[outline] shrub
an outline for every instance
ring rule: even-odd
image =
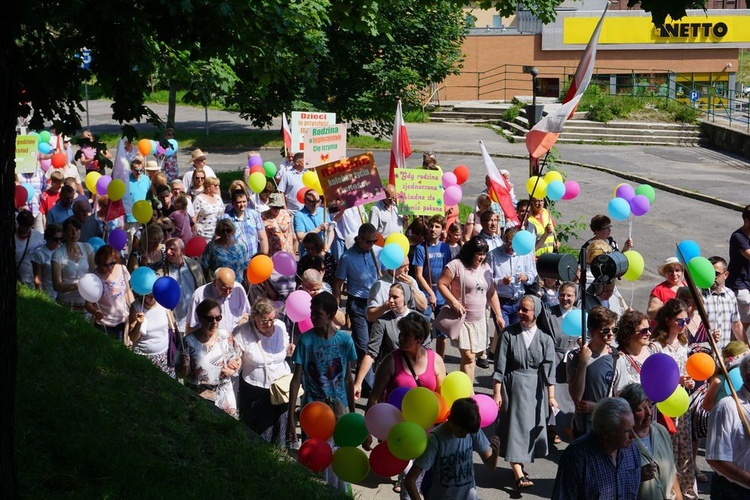
[[[695,123],[700,113],[701,112],[697,109],[686,105],[682,105],[673,111],[673,116],[675,121],[685,123]]]

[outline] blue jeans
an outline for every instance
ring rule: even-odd
[[[367,351],[367,347],[369,340],[369,332],[371,325],[366,319],[366,308],[368,299],[349,296],[347,300],[346,311],[351,321],[352,333],[352,338],[354,342],[359,363]],[[371,389],[374,382],[374,372],[371,367],[364,379],[364,384]]]
[[[511,302],[510,299],[504,299],[500,298],[501,305],[501,309],[503,318],[506,327],[519,322],[518,314],[518,310],[520,306],[520,300],[515,302]]]

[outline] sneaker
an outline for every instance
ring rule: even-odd
[[[487,358],[477,358],[476,363],[477,366],[484,369],[488,369],[490,366],[490,364]]]

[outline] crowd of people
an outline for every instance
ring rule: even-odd
[[[707,458],[715,471],[712,487],[744,499],[750,497],[750,467],[739,436],[743,431],[720,374],[703,384],[692,379],[685,370],[688,357],[695,352],[711,353],[710,334],[731,366],[739,366],[746,387],[736,388],[745,406],[750,398],[750,361],[746,333],[750,320],[750,205],[742,213],[743,226],[731,235],[728,258],[711,257],[717,279],[702,295],[712,331],[707,331],[685,282],[682,262],[669,256],[657,270],[666,280],[654,288],[643,313],[624,301],[615,279],[602,280],[581,270],[571,282],[538,274],[537,258],[558,249],[554,222],[543,199],[517,200],[513,218],[504,213],[491,188],[480,194],[468,219],[462,223],[454,206],[444,213],[410,219],[398,211],[395,185],[386,185],[386,197],[371,206],[329,210],[321,193],[303,186],[304,156],[289,155],[259,194],[238,179],[222,197],[220,182],[202,150],[195,149],[182,179],[175,158],[148,161],[136,152],[130,159],[130,201],[150,200],[154,217],[143,225],[127,212],[111,218],[109,197],[90,192],[82,183],[77,163],[88,172],[94,168],[79,155],[64,168],[17,175],[19,184],[34,186],[34,192],[15,218],[17,280],[46,293],[64,307],[88,316],[96,328],[133,350],[274,444],[296,448],[299,442],[297,402],[325,401],[339,413],[354,411],[360,397],[371,407],[399,387],[425,387],[437,392],[446,376],[445,354],[448,342],[460,352],[460,369],[474,382],[476,369],[493,369],[491,392],[499,410],[495,439],[487,441],[475,420],[476,405],[459,403],[448,422],[435,429],[437,440],[470,436],[466,444],[492,466],[499,455],[510,464],[518,491],[535,485],[523,466],[549,454],[550,446],[574,438],[560,462],[554,498],[697,498],[696,481],[708,480],[694,465],[700,439],[707,438]],[[665,353],[678,363],[681,385],[693,395],[688,413],[675,419],[659,415],[639,384],[642,365],[655,353]],[[130,284],[140,267],[177,280],[181,297],[173,311],[160,305],[151,293],[141,293]],[[251,283],[245,275],[252,257],[281,252],[296,256],[296,277],[274,271],[264,283]],[[591,218],[592,238],[580,249],[588,261],[619,249],[606,214]],[[385,270],[377,257],[384,239],[397,232],[407,235],[410,249],[400,268]],[[285,300],[298,289],[311,296],[309,322],[293,322],[286,313]],[[584,290],[588,333],[585,339],[563,333],[562,318],[582,306]],[[414,496],[416,478],[435,463],[440,446],[416,464],[394,488]],[[454,485],[446,474],[429,497],[472,495],[473,479]],[[91,272],[102,282],[101,299],[91,303],[78,288],[82,278]],[[514,249],[514,235],[523,228],[534,234],[534,250],[520,256]],[[128,232],[128,243],[118,249],[107,236],[118,227]],[[441,321],[449,312],[462,319],[445,328]],[[439,168],[432,153],[425,155],[424,168]],[[622,249],[635,246],[629,238]]]

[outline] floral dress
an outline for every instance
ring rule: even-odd
[[[198,235],[202,237],[207,241],[211,241],[213,239],[217,222],[224,212],[225,206],[220,199],[212,199],[205,196],[198,196],[194,203],[194,208],[196,216],[196,224]]]
[[[177,154],[171,156],[161,155],[156,156],[157,160],[162,166],[163,171],[165,174],[169,183],[171,184],[171,182],[179,177],[179,168]]]
[[[235,240],[233,245],[229,246],[220,245],[215,241],[211,241],[207,246],[201,258],[201,266],[205,269],[215,270],[221,267],[227,267],[233,270],[237,277],[244,276],[247,267],[251,257],[250,252],[246,244],[240,240]]]
[[[215,405],[234,418],[238,418],[238,411],[236,399],[232,384],[231,377],[220,378],[221,369],[232,359],[241,357],[241,350],[232,335],[223,329],[218,331],[218,340],[212,345],[208,346],[199,341],[194,335],[190,334],[184,338],[185,348],[190,358],[190,369],[186,379],[187,384],[198,393],[206,389],[215,391]]]
[[[294,254],[293,241],[294,236],[292,226],[292,218],[291,213],[287,210],[281,209],[277,217],[271,219],[270,212],[266,211],[261,214],[266,233],[268,238],[269,250],[269,254],[273,255],[275,252],[283,251]]]

